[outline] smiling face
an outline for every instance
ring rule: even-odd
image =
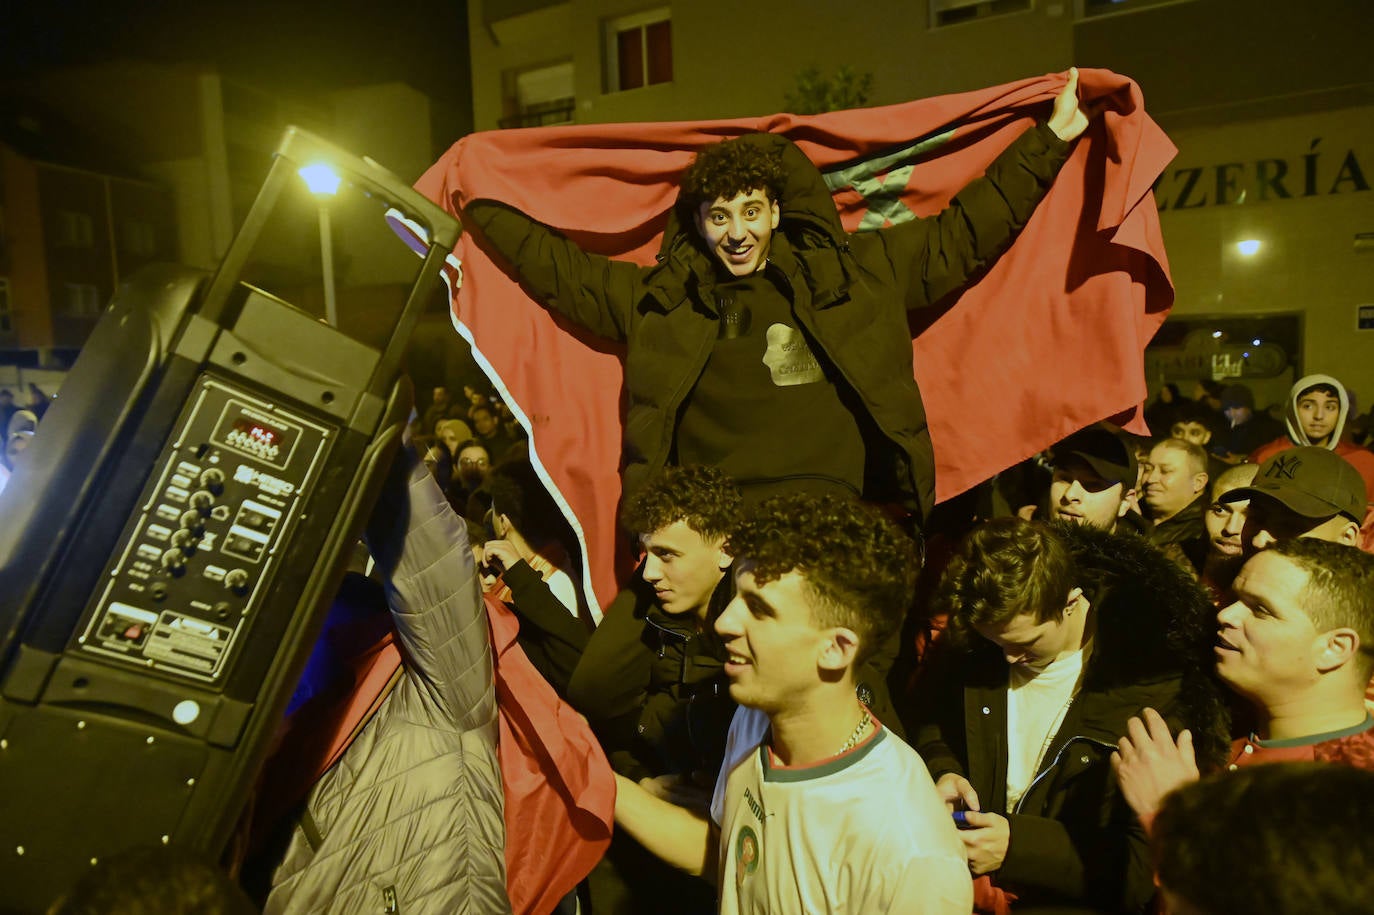
[[[1217,614],[1218,630],[1215,652],[1218,674],[1235,692],[1267,706],[1314,684],[1320,675],[1316,657],[1322,648],[1322,634],[1303,608],[1310,575],[1286,557],[1266,551],[1249,560],[1231,585],[1237,600]]]
[[[831,645],[832,629],[817,626],[809,586],[803,576],[793,570],[760,586],[746,565],[736,576],[736,596],[715,623],[715,629],[725,645],[728,660],[724,669],[730,681],[730,695],[737,703],[773,714],[801,704],[809,692],[821,683],[822,659]]]
[[[657,601],[665,614],[676,616],[691,614],[704,621],[714,591],[730,564],[730,558],[722,549],[724,538],[707,539],[683,521],[676,521],[640,538],[646,554],[642,574],[643,579],[653,587]]]
[[[1150,453],[1149,468],[1144,477],[1143,488],[1145,501],[1152,511],[1156,521],[1167,520],[1175,515],[1195,499],[1203,490],[1207,481],[1207,474],[1194,471],[1190,466],[1187,454],[1170,446],[1166,442],[1155,446]]]
[[[1336,396],[1322,391],[1314,390],[1300,396],[1296,405],[1299,424],[1311,445],[1325,445],[1335,428],[1340,412],[1340,401]]]
[[[755,189],[730,198],[718,197],[713,201],[700,204],[696,217],[697,226],[708,248],[733,276],[747,276],[764,266],[769,253],[772,234],[779,224],[780,212],[777,202],[770,199],[765,189]]]
[[[1056,519],[1089,525],[1109,531],[1114,529],[1118,520],[1128,509],[1124,484],[1105,480],[1084,461],[1072,457],[1056,463],[1050,489],[1050,511]]]

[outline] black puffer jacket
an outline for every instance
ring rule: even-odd
[[[1107,533],[1085,525],[1055,523],[1076,559],[1097,623],[1083,685],[1044,755],[1042,766],[1013,813],[1003,810],[1006,795],[1008,666],[999,648],[979,638],[966,650],[950,639],[935,650],[919,686],[911,728],[915,745],[935,778],[954,771],[970,779],[985,810],[1006,814],[1011,824],[1009,851],[993,882],[1019,896],[1015,912],[1140,912],[1148,905],[1155,891],[1144,830],[1119,794],[1109,759],[1129,719],[1150,706],[1161,713],[1174,731],[1191,727],[1202,760],[1220,760],[1228,741],[1228,718],[1211,656],[1216,614],[1205,594],[1184,571],[1137,535]]]
[[[928,305],[963,287],[997,258],[1028,220],[1067,157],[1069,147],[1042,123],[1021,136],[941,214],[869,232],[845,233],[821,173],[794,144],[779,135],[749,134],[747,142],[781,149],[790,179],[781,202],[781,223],[770,248],[769,268],[790,292],[797,321],[857,394],[889,445],[870,465],[874,479],[865,485],[866,496],[905,500],[928,513],[934,497],[933,456],[923,405],[914,378],[907,310]],[[464,223],[514,266],[532,296],[600,336],[627,343],[625,381],[628,398],[623,473],[625,493],[633,493],[668,461],[680,408],[703,370],[717,336],[716,265],[694,228],[690,204],[680,199],[665,229],[657,266],[646,268],[585,253],[563,235],[496,201],[475,199],[464,210]]]

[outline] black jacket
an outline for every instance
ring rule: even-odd
[[[566,697],[569,681],[591,634],[583,621],[572,615],[537,571],[522,559],[503,572],[502,579],[511,591],[511,601],[507,604],[520,621],[520,629],[517,640],[536,669],[560,696]]]
[[[1173,729],[1192,728],[1202,759],[1219,759],[1227,743],[1227,717],[1211,659],[1215,614],[1204,592],[1177,565],[1136,535],[1105,533],[1089,526],[1057,523],[1076,559],[1097,625],[1082,687],[1046,752],[1040,769],[1014,811],[1006,812],[1008,666],[999,648],[979,638],[967,651],[947,639],[933,654],[918,688],[913,741],[935,778],[954,771],[970,779],[985,810],[1006,814],[1012,827],[1008,853],[993,882],[1019,895],[1015,912],[1139,912],[1147,906],[1155,891],[1144,830],[1119,793],[1109,759],[1130,718],[1150,706],[1161,713]]]
[[[846,234],[821,173],[792,142],[771,133],[747,135],[747,142],[781,150],[789,177],[780,202],[782,219],[770,247],[769,268],[790,294],[796,320],[856,394],[888,444],[872,459],[865,495],[913,505],[928,513],[934,498],[933,454],[922,401],[914,379],[908,310],[929,305],[963,287],[997,258],[1028,220],[1067,157],[1069,147],[1042,123],[1021,136],[942,213],[875,231]],[[623,462],[624,491],[632,494],[669,460],[680,409],[705,366],[717,336],[716,264],[694,227],[690,202],[681,199],[669,217],[656,266],[647,268],[586,253],[563,235],[498,202],[476,199],[464,209],[464,221],[514,267],[533,297],[601,337],[627,343],[625,382],[628,399]]]
[[[724,647],[709,626],[700,632],[694,618],[664,615],[656,603],[653,591],[636,572],[632,584],[613,600],[587,644],[568,685],[568,702],[587,717],[616,771],[636,780],[644,777],[703,770],[715,775],[722,762],[729,725],[735,708],[723,669]],[[712,597],[709,619],[713,620],[733,596],[732,578],[726,574]]]

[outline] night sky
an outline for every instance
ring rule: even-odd
[[[116,0],[0,0],[4,10],[0,30],[0,79],[20,78],[54,67],[127,57],[169,61],[212,62],[226,74],[266,89],[278,88],[291,95],[401,79],[428,94],[435,103],[459,118],[470,111],[465,0],[420,0],[413,2],[338,0],[328,3],[299,0],[235,0],[214,4],[193,0],[140,3]]]

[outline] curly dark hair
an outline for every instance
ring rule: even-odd
[[[842,626],[859,634],[859,648],[854,665],[861,664],[900,627],[913,600],[920,562],[917,544],[881,513],[852,499],[791,493],[764,500],[727,540],[726,551],[747,567],[758,585],[764,585],[796,570],[805,580],[812,599],[813,618],[821,627]]]
[[[1070,590],[1082,584],[1079,572],[1064,540],[1052,524],[1011,517],[992,520],[972,530],[943,573],[934,597],[935,612],[947,614],[951,633],[965,644],[974,634],[975,627],[1003,625],[1020,614],[1031,614],[1037,623],[1062,618]]]
[[[502,462],[492,469],[483,487],[490,496],[493,512],[507,516],[514,527],[532,545],[539,546],[551,540],[560,539],[565,521],[556,503],[545,487],[529,461],[516,459]]]
[[[715,143],[700,150],[684,174],[681,183],[685,197],[693,206],[721,198],[729,199],[755,189],[764,189],[773,201],[779,201],[786,183],[786,173],[780,151],[775,148],[764,148],[741,137]]]
[[[628,500],[622,510],[622,525],[635,536],[653,533],[680,520],[705,539],[712,540],[729,536],[740,520],[742,509],[742,498],[733,481],[717,468],[704,465],[690,465],[682,467],[669,467]]]

